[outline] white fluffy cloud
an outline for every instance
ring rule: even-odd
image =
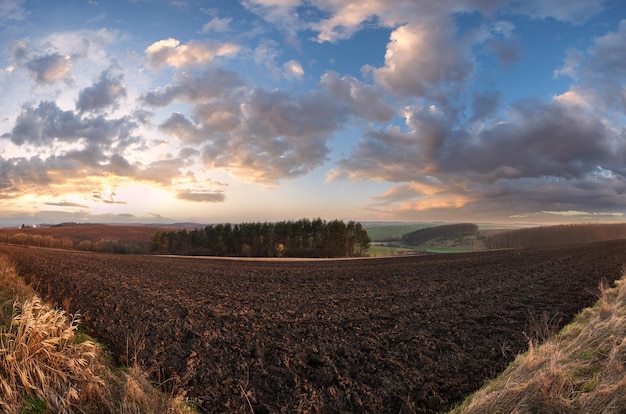
[[[233,43],[224,43],[210,40],[198,41],[192,40],[185,44],[181,44],[179,40],[172,38],[169,38],[155,42],[146,48],[147,64],[151,69],[159,69],[166,66],[170,66],[176,68],[186,68],[205,65],[210,63],[217,57],[232,55],[238,52],[240,47]]]
[[[390,90],[394,95],[405,96],[421,96],[440,101],[444,101],[447,94],[456,92],[464,83],[472,73],[474,66],[467,49],[454,35],[453,27],[439,22],[431,25],[422,25],[408,24],[399,27],[392,32],[385,56],[385,66],[374,70],[374,76],[375,80]]]

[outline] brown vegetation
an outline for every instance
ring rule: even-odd
[[[0,319],[3,325],[0,329],[0,411],[10,413],[42,413],[46,412],[65,413],[83,412],[100,413],[192,413],[191,409],[184,405],[181,399],[162,396],[152,386],[144,372],[136,365],[125,371],[113,368],[108,361],[108,357],[97,344],[78,331],[79,315],[68,316],[64,310],[56,309],[45,303],[17,277],[7,258],[3,255],[0,259],[0,295],[2,313]]]
[[[503,369],[514,356],[528,348],[526,333],[546,314],[557,329],[595,300],[600,280],[616,280],[622,272],[625,241],[539,250],[517,250],[453,255],[334,261],[282,262],[221,260],[87,254],[11,246],[0,246],[13,257],[21,273],[49,297],[83,313],[87,326],[121,359],[130,352],[167,387],[182,388],[208,412],[261,412],[400,412],[435,413],[450,407]]]
[[[151,241],[155,234],[162,229],[157,227],[133,225],[126,226],[118,225],[92,224],[88,225],[68,225],[53,227],[44,227],[4,228],[0,229],[0,242],[4,242],[41,247],[72,249],[87,251],[96,251],[114,253],[145,253],[149,252]]]
[[[529,342],[529,350],[517,358],[505,372],[495,380],[490,382],[452,413],[457,414],[510,413],[529,414],[539,412],[568,413],[623,413],[626,405],[626,276],[612,288],[603,287],[601,298],[593,308],[587,308],[557,335],[540,345],[533,341]]]

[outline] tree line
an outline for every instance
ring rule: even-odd
[[[618,224],[576,224],[545,226],[521,229],[497,233],[491,235],[487,238],[486,243],[488,249],[512,248],[529,248],[604,241],[609,240],[626,238],[626,224],[620,223]]]
[[[159,232],[153,237],[151,249],[154,253],[169,254],[249,257],[351,257],[364,255],[372,242],[360,223],[352,221],[346,223],[341,220],[328,221],[317,218],[312,220],[302,219],[296,221],[266,222],[255,222],[235,224],[230,223],[211,225],[191,230],[182,229]]]
[[[0,233],[0,242],[38,247],[55,248],[70,250],[91,251],[105,253],[128,254],[144,254],[147,250],[136,243],[119,241],[115,239],[102,238],[96,241],[86,240],[82,240],[75,242],[67,237],[58,239],[50,235],[29,234],[22,232],[11,234]]]

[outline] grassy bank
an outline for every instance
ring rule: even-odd
[[[519,356],[502,375],[487,384],[456,409],[452,414],[489,413],[623,413],[626,402],[626,277],[622,277],[613,288],[601,287],[601,297],[593,308],[587,308],[559,333],[541,344],[531,340],[528,352]]]
[[[0,361],[0,411],[18,413],[73,413],[77,412],[102,413],[172,413],[179,414],[196,412],[180,397],[164,395],[152,385],[140,367],[120,368],[113,367],[108,356],[100,346],[78,330],[80,320],[78,315],[70,316],[60,309],[56,309],[43,301],[17,275],[6,257],[0,257]]]

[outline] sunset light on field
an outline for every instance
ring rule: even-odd
[[[240,0],[56,1],[0,0],[0,226],[24,223],[97,222],[138,223],[275,221],[312,217],[365,221],[419,221],[529,223],[623,221],[626,203],[626,2],[598,0],[544,1],[334,0]]]

